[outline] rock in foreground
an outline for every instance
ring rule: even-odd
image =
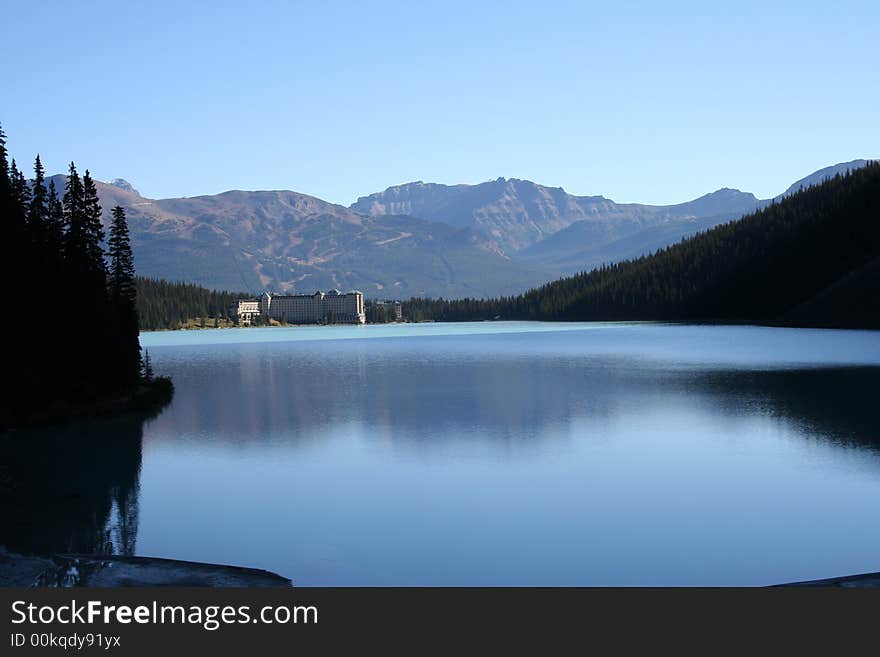
[[[233,566],[144,557],[105,556],[97,555],[53,555],[46,557],[23,556],[10,553],[0,553],[0,586],[95,587],[131,587],[154,586],[197,587],[288,587],[292,585],[291,580],[269,571]]]

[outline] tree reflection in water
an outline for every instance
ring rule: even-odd
[[[138,504],[144,418],[129,416],[6,434],[0,438],[0,450],[2,466],[0,489],[0,545],[12,552],[23,554],[74,553],[109,555],[131,555],[135,554],[138,523]]]
[[[806,436],[843,446],[865,448],[880,452],[880,417],[877,413],[877,406],[880,401],[880,367],[832,367],[831,368],[713,371],[695,377],[696,386],[700,393],[708,393],[718,409],[735,415],[762,414],[777,417],[801,428]]]

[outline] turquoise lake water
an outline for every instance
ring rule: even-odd
[[[722,325],[491,323],[215,330],[142,333],[157,372],[173,376],[177,395],[164,413],[144,423],[116,419],[38,433],[45,451],[62,450],[69,468],[104,474],[62,486],[58,499],[70,499],[64,519],[45,509],[46,521],[19,527],[10,544],[86,546],[97,530],[109,551],[266,568],[308,585],[759,585],[880,570],[880,333]],[[72,452],[71,433],[95,448]]]

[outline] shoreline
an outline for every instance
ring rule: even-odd
[[[423,322],[412,322],[408,321],[392,322],[368,322],[364,324],[350,324],[346,323],[324,324],[311,323],[297,324],[288,323],[284,324],[277,323],[266,325],[256,325],[252,324],[248,325],[221,326],[217,327],[210,326],[200,327],[163,328],[139,329],[139,333],[152,333],[182,331],[198,331],[231,330],[238,329],[283,328],[329,327],[352,326],[385,325],[399,324],[422,323],[433,323],[434,320],[426,320]],[[476,321],[485,321],[483,320],[473,320]]]
[[[854,588],[869,588],[873,589],[880,588],[880,572],[874,572],[813,580],[807,580],[776,585],[777,588],[796,587],[811,587]]]
[[[675,325],[713,326],[751,326],[773,328],[831,330],[880,331],[880,326],[871,323],[865,324],[860,323],[850,324],[827,321],[758,320],[740,319],[592,319],[588,320],[574,319],[552,319],[487,318],[477,319],[439,320],[435,319],[413,320],[406,320],[394,322],[368,322],[359,326],[379,326],[409,324],[425,324],[438,323],[461,324],[504,322],[524,322],[568,324],[575,323],[645,323]],[[139,329],[139,333],[159,333],[163,332],[274,328],[294,328],[356,326],[355,324],[310,324],[274,323],[272,324],[192,327]]]
[[[551,323],[560,324],[645,324],[691,326],[746,326],[768,328],[800,329],[836,331],[880,331],[880,327],[874,326],[819,324],[755,320],[691,320],[645,319],[581,320],[553,319],[512,319],[417,320],[419,321],[406,320],[397,322],[370,322],[361,325],[349,324],[283,324],[210,327],[141,329],[140,333],[189,332],[242,329],[297,328],[324,328],[348,326],[387,326],[433,324],[464,324],[507,323],[511,322],[545,324]]]
[[[293,587],[292,579],[270,571],[233,565],[139,556],[88,555],[76,554],[24,555],[7,552],[0,546],[0,587],[21,587],[106,588],[155,586],[220,587]],[[757,587],[762,588],[842,588],[873,589],[880,588],[880,571],[814,580],[801,581]]]
[[[47,408],[4,426],[0,426],[0,434],[10,432],[102,417],[115,416],[130,413],[141,413],[151,416],[157,414],[172,401],[175,386],[169,377],[156,377],[150,381],[140,381],[136,386],[117,395],[103,397],[82,402],[59,402]]]
[[[0,547],[0,587],[50,588],[109,588],[154,586],[171,587],[291,587],[292,583],[290,579],[266,570],[236,566],[151,557],[75,554],[23,555],[7,552]]]

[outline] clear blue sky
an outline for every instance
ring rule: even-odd
[[[708,2],[240,2],[3,2],[0,118],[13,156],[29,162],[38,151],[50,172],[61,172],[71,158],[99,179],[125,177],[147,197],[189,196],[233,189],[293,189],[347,205],[362,195],[410,180],[475,183],[500,176],[526,178],[581,194],[602,194],[617,201],[678,202],[727,185],[769,197],[819,167],[860,157],[880,158],[880,2],[737,2],[720,7]]]

